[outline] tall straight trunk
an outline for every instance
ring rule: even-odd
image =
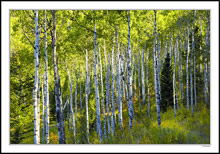
[[[133,114],[133,110],[132,105],[133,107],[132,94],[133,96],[132,91],[132,80],[131,71],[130,56],[130,51],[131,53],[130,46],[130,10],[128,10],[128,44],[127,59],[128,57],[127,63],[128,77],[129,81],[128,79],[129,95],[128,107],[129,119],[129,125],[130,131],[133,127],[132,123],[134,115]]]
[[[120,93],[119,110],[120,110],[119,115],[119,121],[121,128],[122,131],[123,129],[123,120],[122,116],[123,110],[123,95],[124,81],[125,83],[124,78],[124,69],[123,71],[124,57],[121,55],[119,55],[120,63],[119,62],[120,68],[120,74],[119,72],[120,76],[119,79],[121,81],[119,85]]]
[[[195,52],[195,48],[194,37],[194,33],[195,21],[196,11],[194,11],[194,15],[193,26],[193,31],[192,40],[192,44],[194,56],[194,92],[195,106],[197,106],[197,102],[196,87],[196,65]]]
[[[177,79],[175,77],[175,86],[176,96],[177,106],[177,110],[179,110],[179,100],[177,90],[177,82],[176,84]],[[174,61],[176,67],[177,62],[176,64],[176,60],[178,56],[178,36],[177,34],[176,41],[176,49],[174,55],[175,53],[175,60]],[[177,67],[179,68],[178,65]],[[179,72],[179,69],[178,70]]]
[[[103,112],[103,118],[104,128],[104,132],[105,140],[107,138],[106,127],[105,112],[104,98],[103,89],[103,85],[102,70],[102,65],[101,60],[100,47],[99,50],[99,55],[100,69],[100,73],[101,87],[102,102]]]
[[[189,24],[188,22],[187,33],[187,53],[186,68],[186,77],[187,75],[186,83],[187,97],[187,110],[189,110],[189,87],[188,89],[189,85],[189,77],[188,70],[189,56],[190,49],[189,46]]]
[[[176,56],[175,58],[176,54],[176,49],[174,45],[174,54],[173,52],[174,61],[173,76],[173,97],[174,111],[174,117],[176,117],[176,85],[175,74],[176,60]]]
[[[195,11],[194,13],[193,25],[192,34],[192,43],[191,58],[191,63],[190,78],[191,92],[191,110],[192,118],[194,116],[193,101],[194,101],[193,98],[193,75],[192,77],[193,69],[193,62],[194,48],[194,34],[195,20]],[[195,73],[195,70],[194,71]]]
[[[142,102],[144,106],[146,102],[145,101],[145,82],[144,69],[144,49],[142,49],[142,61],[141,72],[141,76],[142,80],[141,78],[142,84]]]
[[[140,78],[140,67],[141,63],[140,52],[140,48],[139,50],[139,55],[138,59],[139,63],[138,68],[138,87],[139,95],[139,99],[140,113],[141,111],[141,85],[140,81],[141,83]]]
[[[107,116],[108,131],[108,134],[110,134],[110,128],[109,113],[109,79],[108,72],[108,68],[106,62],[107,64],[107,60],[105,48],[105,39],[104,41],[104,47],[105,61],[105,71],[106,85],[106,102]]]
[[[117,100],[118,112],[119,118],[118,118],[121,130],[122,130],[122,104],[121,100],[122,102],[121,91],[121,87],[120,89],[121,81],[121,75],[120,75],[122,70],[121,69],[121,57],[119,51],[118,36],[118,29],[116,34],[117,44],[117,61],[118,59],[117,64],[117,95],[118,93]]]
[[[73,77],[72,68],[71,71],[71,77],[69,71],[69,70],[66,64],[66,67],[69,79],[70,91],[70,109],[71,117],[70,115],[71,121],[71,130],[73,131],[74,137],[75,135],[75,120],[74,116],[73,105],[72,106],[73,102],[73,96],[72,98],[73,90]]]
[[[81,77],[80,73],[81,75],[80,68],[80,64],[79,67],[79,75],[80,89],[79,93],[80,95],[80,102],[81,112],[82,110],[82,100],[81,87]]]
[[[134,96],[136,96],[136,90],[137,92],[136,83],[136,79],[137,65],[137,52],[135,52],[135,59],[134,72]],[[136,49],[136,51],[137,51],[137,50]]]
[[[76,63],[75,66],[75,81],[76,79],[75,88],[75,136],[77,133],[77,82],[78,82],[77,78],[77,74]]]
[[[177,49],[177,53],[178,61],[177,68],[178,66],[178,70],[179,76],[178,74],[179,82],[179,101],[181,101],[182,98],[181,93],[182,95],[181,88],[182,90],[181,85],[181,70],[180,57],[180,52],[178,46]],[[178,103],[177,109],[179,109],[179,105]],[[181,102],[179,102],[179,103],[180,103]]]
[[[44,23],[45,39],[45,91],[44,89],[45,93],[45,116],[46,120],[45,118],[46,127],[45,136],[46,134],[45,138],[46,136],[46,143],[49,144],[49,91],[48,76],[48,66],[47,51],[47,36],[46,21],[46,9],[45,11],[45,19]]]
[[[38,102],[37,92],[39,91],[39,55],[39,40],[40,34],[39,34],[38,17],[38,10],[36,10],[35,13],[35,49],[34,53],[35,59],[35,79],[33,91],[33,100],[34,116],[34,144],[40,144],[40,125],[39,121]]]
[[[112,60],[111,58],[112,62],[112,65],[111,63],[112,67],[112,86],[111,84],[112,92],[112,104],[111,113],[113,116],[112,123],[111,124],[112,130],[112,134],[114,134],[116,120],[115,122],[116,118],[115,113],[115,106],[114,91],[114,83],[115,81],[114,76],[115,78],[114,69],[114,37],[113,35],[113,40],[112,55]]]
[[[42,138],[42,142],[44,142],[45,136],[45,113],[44,115],[45,111],[44,113],[45,109],[43,108],[45,108],[44,104],[45,106],[44,101],[44,85],[43,81],[44,83],[43,75],[42,73],[41,81],[42,93],[42,114],[43,128]]]
[[[147,68],[146,72],[147,84],[147,88],[148,102],[148,115],[150,119],[151,117],[151,110],[150,101],[149,88],[149,68],[148,63],[149,55],[149,51],[148,49],[147,60],[147,66],[146,70]],[[146,106],[146,114],[147,112],[147,104]]]
[[[55,92],[56,108],[57,125],[59,141],[59,144],[65,144],[65,140],[64,140],[63,136],[65,136],[65,132],[63,131],[62,124],[62,117],[61,104],[62,106],[60,88],[59,75],[57,61],[56,44],[56,20],[55,15],[56,11],[52,11],[53,21],[53,27],[52,40],[52,44],[53,60],[54,75],[55,83]]]
[[[87,84],[88,88],[88,97],[90,93],[90,67],[88,65],[88,86]]]
[[[170,56],[171,61],[170,62],[172,67],[172,34],[170,32],[170,40],[169,44]]]
[[[95,51],[95,68],[94,72],[95,84],[95,92],[96,106],[97,122],[97,126],[99,127],[97,127],[99,130],[98,129],[100,140],[102,142],[103,139],[102,134],[101,124],[100,113],[100,108],[99,93],[98,87],[97,72],[97,46],[96,35],[96,31],[95,18],[94,21],[94,35]],[[94,12],[95,14],[95,11]]]
[[[67,95],[67,117],[68,127],[68,131],[69,129],[69,95]]]
[[[88,84],[87,86],[88,82],[88,57],[87,48],[86,51],[86,65],[85,80],[85,98],[86,112],[86,133],[87,143],[89,143],[89,122],[88,107]]]
[[[161,101],[161,94],[160,81],[160,69],[161,65],[160,67],[161,63],[161,56],[160,47],[159,34],[158,37],[158,79],[159,83],[158,81],[159,89],[159,93],[160,99]]]
[[[205,100],[205,104],[208,104],[208,95],[207,97],[208,93],[208,23],[207,21],[206,32],[206,36],[205,40],[206,44],[204,55],[204,90]]]
[[[154,63],[155,67],[154,65],[155,73],[154,75],[155,79],[155,92],[156,98],[157,114],[158,125],[160,128],[161,123],[160,110],[160,105],[159,86],[158,72],[157,59],[157,54],[158,56],[157,51],[157,35],[156,20],[156,10],[154,10],[155,16],[155,46],[154,50],[155,48],[154,53],[155,61]]]

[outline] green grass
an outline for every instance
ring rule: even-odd
[[[128,127],[129,125],[127,109],[127,105],[124,106],[123,111],[123,132],[120,128],[118,122],[118,117],[116,118],[117,124],[114,135],[109,135],[107,139],[104,139],[103,143],[106,144],[210,144],[210,112],[209,108],[201,103],[194,111],[194,117],[191,116],[191,109],[187,111],[186,107],[181,105],[179,111],[178,109],[176,118],[174,117],[174,113],[172,108],[168,109],[167,113],[161,113],[161,126],[159,129],[157,122],[156,108],[155,105],[152,105],[151,118],[149,119],[146,114],[146,110],[145,106],[142,106],[141,114],[138,107],[135,111],[135,119],[133,122],[133,129],[130,131]],[[84,137],[82,140],[82,133],[86,134],[85,133],[84,129],[81,128],[86,126],[82,124],[81,125],[80,120],[78,120],[77,124],[77,134],[75,139],[73,135],[73,131],[67,128],[67,121],[65,124],[66,144],[73,144],[77,143],[79,144],[86,143]],[[50,121],[50,144],[58,144],[58,135],[56,126],[55,121]],[[33,131],[29,131],[24,129],[23,132],[28,131],[22,137],[20,144],[33,144]],[[96,128],[90,128],[91,130],[89,136],[90,144],[100,144],[100,140],[96,133]],[[79,111],[78,113],[78,119],[82,116]],[[135,108],[140,103],[136,102],[138,104],[134,104]],[[41,127],[41,137],[42,135],[42,126]],[[42,125],[42,120],[40,124]]]

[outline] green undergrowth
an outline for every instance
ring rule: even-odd
[[[172,108],[168,109],[168,111],[164,113],[161,113],[161,127],[158,127],[157,120],[156,108],[152,107],[151,118],[147,117],[146,110],[143,105],[141,112],[138,110],[136,110],[135,115],[135,119],[133,122],[133,129],[129,131],[129,120],[127,111],[124,106],[123,113],[123,127],[121,131],[118,121],[118,116],[116,116],[117,123],[114,135],[111,134],[106,137],[106,140],[103,134],[103,142],[101,143],[99,138],[96,132],[96,125],[93,125],[93,128],[90,128],[89,141],[90,144],[210,144],[210,110],[205,105],[201,105],[194,109],[194,116],[192,117],[191,113],[191,109],[187,111],[186,107],[181,105],[179,109],[176,114],[176,119],[174,116],[174,112]],[[86,125],[81,123],[80,118],[82,118],[81,113],[78,113],[77,128],[77,133],[75,137],[73,135],[73,131],[68,128],[67,121],[65,124],[66,144],[87,144],[85,134],[86,134],[85,129]],[[55,121],[51,121],[50,126],[50,144],[58,144],[58,136],[57,129]],[[33,130],[24,135],[21,144],[33,144]],[[42,126],[41,128],[41,137],[42,135]]]

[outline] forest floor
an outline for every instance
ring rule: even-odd
[[[172,108],[168,109],[168,111],[164,113],[161,113],[161,128],[159,128],[157,122],[156,107],[152,105],[151,118],[148,118],[146,111],[146,106],[142,106],[142,109],[140,113],[139,106],[138,100],[134,105],[136,109],[135,114],[135,119],[133,122],[133,130],[129,131],[129,121],[126,104],[123,109],[123,132],[120,128],[118,121],[117,111],[116,114],[116,119],[117,123],[114,135],[110,135],[102,142],[105,144],[210,144],[210,111],[208,107],[203,103],[194,108],[194,117],[191,116],[191,109],[187,112],[186,106],[180,105],[180,108],[177,112],[176,118],[174,117],[174,113]],[[67,121],[65,124],[66,144],[73,144],[77,143],[79,144],[86,143],[85,136],[85,129],[81,128],[86,126],[82,126],[80,123],[80,120],[78,120],[77,125],[77,134],[74,140],[73,132],[68,126]],[[50,144],[58,144],[58,136],[57,129],[55,121],[50,121]],[[90,144],[100,144],[100,140],[96,133],[96,125],[90,125],[90,132],[89,136]],[[24,135],[21,144],[33,144],[32,130]],[[42,134],[42,126],[41,128],[41,136]],[[80,113],[78,113],[80,118]]]

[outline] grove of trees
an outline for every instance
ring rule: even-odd
[[[35,144],[58,144],[131,143],[210,143],[210,137],[210,43],[210,10],[205,10],[10,10],[10,143],[15,144],[22,144],[26,143]]]

